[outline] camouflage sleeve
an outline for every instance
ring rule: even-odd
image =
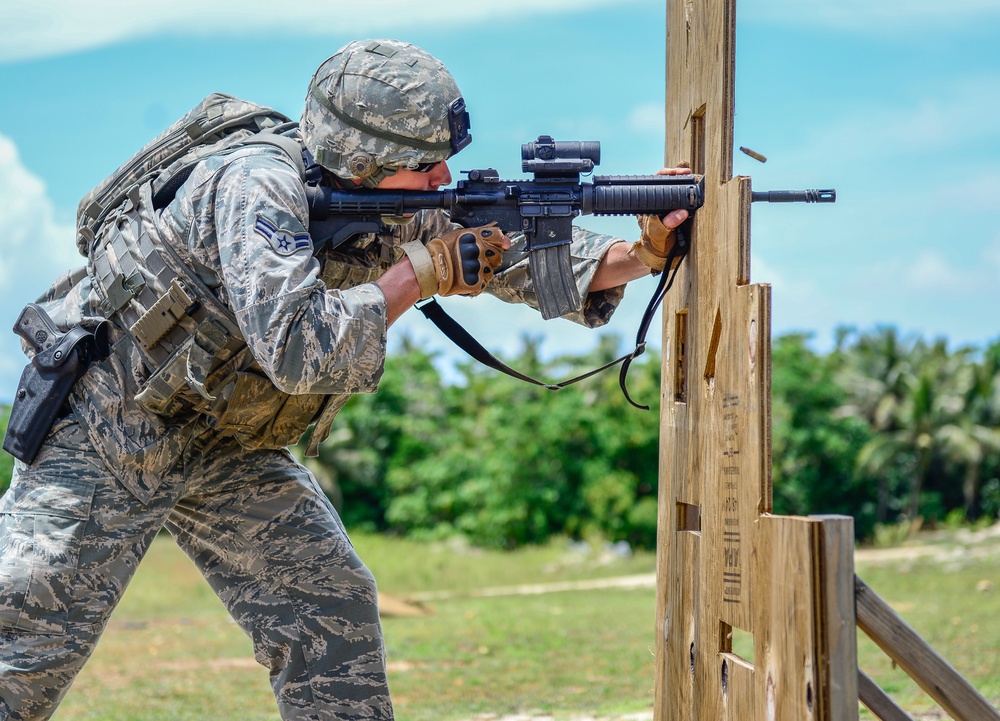
[[[591,292],[590,287],[598,267],[610,247],[623,239],[609,235],[596,233],[574,226],[570,253],[575,280],[583,302],[581,309],[562,317],[591,328],[605,325],[623,298],[625,286]],[[495,278],[487,287],[487,292],[505,301],[524,303],[537,309],[538,305],[534,284],[536,280],[531,277],[525,237],[520,232],[508,235],[512,243],[511,249],[504,252],[503,262]]]
[[[599,265],[610,247],[623,239],[614,236],[596,233],[574,226],[570,251],[573,269],[583,305],[579,310],[562,317],[588,327],[598,327],[606,324],[624,296],[625,285],[591,293],[590,286]],[[512,248],[504,253],[504,258],[495,278],[485,291],[506,302],[527,304],[537,309],[538,303],[529,268],[528,254],[525,249],[526,239],[522,233],[510,233]],[[451,223],[445,211],[420,211],[409,226],[404,226],[403,241],[417,239],[424,243],[459,225]]]
[[[386,301],[380,289],[370,282],[347,290],[326,289],[307,229],[308,215],[304,191],[296,170],[272,151],[245,155],[230,163],[219,180],[215,197],[215,223],[223,281],[228,299],[251,353],[279,390],[292,394],[315,393],[326,394],[368,392],[376,390],[385,358],[387,323]]]

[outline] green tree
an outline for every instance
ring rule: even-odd
[[[386,519],[395,527],[412,529],[426,535],[439,536],[459,532],[480,545],[507,547],[541,541],[562,530],[578,511],[581,454],[564,452],[567,446],[579,441],[578,399],[570,392],[553,393],[494,372],[471,361],[458,366],[460,382],[440,389],[440,402],[446,412],[443,421],[394,460],[386,478],[392,494]],[[550,368],[538,358],[537,344],[529,339],[512,365],[534,375],[547,375]]]
[[[772,344],[772,433],[773,493],[775,512],[780,514],[841,513],[854,516],[856,533],[860,538],[869,535],[876,520],[877,492],[869,477],[856,473],[856,462],[859,452],[874,436],[867,422],[857,415],[842,412],[848,401],[847,391],[835,381],[836,356],[819,356],[808,348],[809,335],[791,334],[779,338]]]
[[[6,492],[9,487],[13,471],[14,459],[5,451],[0,451],[0,495]],[[5,437],[10,415],[11,407],[6,404],[0,404],[0,437]]]
[[[478,545],[505,547],[544,541],[554,534],[576,536],[598,534],[606,538],[651,546],[655,540],[658,415],[633,409],[622,399],[615,373],[605,373],[554,393],[509,377],[470,361],[457,366],[459,381],[434,388],[437,420],[412,419],[390,455],[385,477],[388,494],[385,516],[387,526],[396,531],[434,537],[460,533]],[[564,378],[614,358],[619,340],[605,337],[590,355],[541,360],[536,339],[524,338],[521,352],[510,364],[538,378]],[[653,354],[644,362],[635,363],[629,385],[639,397],[659,400],[659,361]],[[403,390],[414,393],[412,381]]]
[[[424,438],[433,438],[438,429],[446,435],[448,410],[443,401],[445,390],[441,377],[434,364],[436,357],[404,339],[400,350],[388,356],[378,392],[373,394],[358,394],[350,399],[335,421],[330,437],[320,445],[318,459],[304,459],[334,503],[347,526],[372,530],[388,530],[391,524],[385,516],[391,500],[391,491],[385,479],[395,464],[406,464],[425,452]],[[308,438],[298,445],[295,453],[301,458]]]
[[[982,512],[982,489],[984,474],[988,472],[1000,448],[1000,342],[996,342],[987,347],[979,362],[970,365],[970,378],[966,389],[964,401],[964,412],[958,423],[960,431],[954,434],[953,443],[956,451],[953,455],[965,460],[965,472],[962,486],[965,515],[969,518],[978,518]]]
[[[867,443],[859,456],[859,467],[884,477],[893,467],[904,468],[909,481],[905,512],[910,519],[917,519],[925,510],[933,516],[943,513],[947,508],[922,507],[922,496],[935,469],[944,477],[939,489],[947,493],[962,485],[952,483],[947,468],[978,466],[982,463],[983,449],[992,442],[990,429],[973,422],[966,410],[966,400],[974,375],[970,361],[971,349],[964,349],[950,354],[944,340],[929,344],[920,341],[914,346],[904,382],[904,395],[894,411],[891,424]]]
[[[833,354],[837,382],[848,392],[848,399],[841,413],[862,417],[877,434],[892,433],[899,429],[899,410],[908,392],[912,370],[911,364],[917,340],[913,337],[901,337],[895,327],[883,326],[868,334],[859,334],[855,329],[839,328],[837,346]],[[899,511],[897,494],[900,483],[899,471],[886,460],[873,465],[868,461],[858,466],[857,472],[874,474],[877,490],[876,519],[880,522],[888,521],[890,511]],[[854,340],[853,345],[848,345],[849,338]]]
[[[591,452],[585,465],[582,491],[589,527],[612,541],[626,541],[634,546],[652,548],[656,543],[659,460],[659,431],[661,366],[659,355],[654,353],[642,356],[632,363],[627,379],[627,389],[635,401],[650,407],[649,411],[640,410],[628,403],[621,390],[618,371],[604,373],[587,386],[584,395],[587,411]],[[619,356],[617,339],[609,335],[588,360],[590,368],[603,364]]]

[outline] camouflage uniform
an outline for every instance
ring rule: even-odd
[[[283,719],[392,719],[374,579],[354,551],[337,514],[309,472],[284,449],[251,448],[253,444],[216,431],[203,416],[164,420],[135,403],[134,394],[147,371],[124,334],[115,330],[115,353],[89,369],[31,467],[18,461],[11,488],[0,504],[0,719],[47,719],[92,651],[127,584],[157,531],[165,525],[253,641],[256,659],[268,670]],[[386,300],[373,281],[402,256],[400,244],[413,239],[429,240],[449,225],[442,212],[423,213],[410,224],[388,226],[384,234],[361,237],[332,251],[313,254],[302,181],[289,159],[275,147],[255,146],[202,162],[158,220],[159,231],[234,313],[253,357],[276,387],[291,394],[324,394],[333,413],[354,393],[376,391],[386,353]],[[621,298],[622,288],[587,295],[588,287],[601,258],[615,238],[579,231],[572,246],[578,283],[586,305],[572,319],[590,326],[604,324]],[[64,328],[101,315],[87,275],[77,271],[57,283],[44,300],[51,315]],[[532,303],[534,297],[525,255],[517,237],[489,291],[507,301]]]

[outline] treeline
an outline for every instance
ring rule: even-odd
[[[307,461],[349,526],[429,538],[461,535],[479,546],[508,547],[544,541],[551,536],[596,537],[652,548],[656,534],[660,364],[657,353],[646,354],[633,364],[628,383],[633,397],[653,408],[647,413],[631,407],[619,392],[617,371],[607,373],[554,393],[501,375],[469,360],[444,379],[426,350],[407,344],[388,360],[379,393],[354,397],[341,413],[318,458]],[[842,513],[852,515],[859,538],[871,537],[878,525],[920,519],[925,523],[997,517],[1000,508],[1000,341],[987,347],[949,350],[945,342],[902,336],[892,327],[868,332],[840,330],[834,349],[821,353],[812,350],[807,335],[782,335],[772,343],[772,439],[775,512],[781,514]],[[536,342],[528,338],[512,365],[537,377],[559,379],[606,362],[617,355],[619,339],[604,335],[595,350],[584,356],[541,361]]]
[[[409,345],[388,359],[378,394],[354,397],[338,418],[332,436],[321,447],[319,458],[309,463],[340,510],[346,525],[434,538],[461,534],[477,545],[507,547],[544,541],[555,534],[583,537],[595,535],[649,547],[655,543],[657,499],[659,360],[655,353],[633,364],[628,383],[633,397],[653,407],[649,413],[631,407],[618,389],[618,372],[605,373],[564,390],[552,392],[497,373],[471,361],[457,365],[457,377],[444,382],[427,351]],[[552,380],[564,379],[616,358],[619,339],[605,335],[591,354],[541,362],[536,342],[526,339],[521,353],[509,362],[524,373]]]
[[[995,519],[1000,511],[1000,340],[984,348],[964,347],[951,351],[944,340],[929,341],[913,336],[901,336],[894,328],[886,327],[864,334],[851,329],[839,330],[833,351],[821,356],[809,351],[805,336],[788,335],[773,342],[772,417],[775,509],[779,512],[843,512],[855,516],[857,533],[863,537],[870,535],[878,522]]]
[[[542,541],[554,534],[601,537],[651,548],[655,540],[659,425],[660,363],[656,353],[639,358],[628,375],[632,396],[652,406],[650,413],[633,409],[622,397],[614,371],[553,394],[469,363],[459,366],[460,381],[445,383],[423,349],[407,347],[389,359],[379,394],[354,398],[346,407],[314,468],[349,525],[429,537],[460,533],[478,545],[507,546]],[[945,342],[905,336],[888,327],[864,333],[842,329],[831,352],[815,353],[805,335],[782,335],[772,343],[772,434],[775,513],[783,514],[842,513],[854,516],[858,537],[870,538],[877,525],[922,519],[925,524],[958,519],[995,518],[1000,510],[1000,341],[986,348],[949,350]],[[530,340],[512,364],[540,377],[557,378],[606,362],[617,354],[617,338],[605,337],[593,354],[543,363]]]

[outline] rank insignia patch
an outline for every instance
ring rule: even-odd
[[[255,231],[268,240],[273,248],[278,254],[288,256],[300,250],[312,248],[311,239],[308,233],[304,232],[296,233],[286,230],[277,228],[272,222],[263,217],[258,215],[256,220]]]

